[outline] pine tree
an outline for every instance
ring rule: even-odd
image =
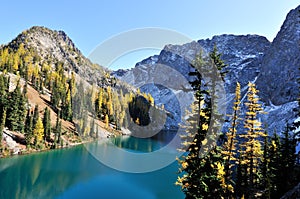
[[[214,64],[214,65],[218,71],[219,72],[220,72],[221,77],[224,81],[224,78],[227,72],[223,69],[227,66],[221,58],[222,54],[219,53],[217,47],[215,43],[212,51],[209,55]]]
[[[175,185],[179,185],[185,194],[187,199],[202,198],[208,198],[211,194],[215,194],[215,192],[209,189],[210,182],[214,183],[219,180],[216,178],[217,174],[217,170],[212,165],[210,160],[218,154],[213,150],[204,157],[201,156],[200,151],[202,147],[209,144],[205,138],[208,130],[210,115],[209,108],[206,107],[207,104],[204,100],[203,94],[204,95],[208,93],[202,88],[201,80],[202,82],[202,77],[199,71],[206,63],[203,59],[201,50],[200,52],[196,57],[192,65],[194,70],[188,74],[195,80],[190,83],[194,91],[195,100],[191,107],[192,111],[187,113],[188,117],[183,127],[185,128],[185,134],[181,136],[183,140],[183,151],[187,150],[188,154],[177,160],[181,166],[178,172],[183,173],[183,177],[178,177]],[[222,190],[220,182],[213,185],[213,187],[218,186],[218,190]]]
[[[0,148],[2,145],[2,139],[3,131],[5,126],[6,116],[6,111],[5,108],[2,112],[2,114],[0,122]]]
[[[290,135],[290,129],[288,124],[287,122],[283,135],[281,143],[281,152],[282,156],[281,161],[282,166],[279,171],[280,181],[281,181],[281,185],[279,188],[278,192],[282,195],[289,190],[293,188],[296,184],[294,184],[293,179],[293,175],[286,175],[286,171],[294,172],[295,165],[296,159],[295,153],[296,145],[296,141],[292,135]]]
[[[61,142],[62,124],[60,118],[60,112],[58,112],[56,120],[55,131],[55,136],[54,145],[55,149],[58,143],[59,145]]]
[[[50,112],[47,106],[44,111],[43,121],[44,131],[44,138],[45,142],[46,140],[50,140],[51,130],[51,123]]]
[[[96,137],[95,134],[95,119],[93,118],[90,123],[90,132],[89,133],[90,137]]]
[[[269,189],[270,194],[270,198],[275,198],[282,195],[280,192],[281,187],[284,186],[285,182],[282,182],[283,176],[281,175],[286,175],[281,173],[282,163],[282,158],[281,147],[282,149],[280,138],[277,134],[276,132],[275,132],[269,141],[267,149],[268,149],[268,168],[267,173],[268,171],[267,177],[269,177],[270,184]]]
[[[270,162],[269,152],[270,154],[269,145],[268,137],[266,136],[264,139],[263,152],[263,156],[260,167],[261,167],[261,174],[262,178],[261,187],[260,189],[264,190],[263,194],[264,198],[269,199],[270,199],[271,195],[271,184],[269,161]],[[267,135],[267,133],[265,134]]]
[[[38,104],[36,105],[35,106],[33,116],[33,127],[34,129],[37,123],[37,121],[39,117],[39,108]]]
[[[6,124],[9,129],[13,131],[17,131],[22,132],[24,131],[24,122],[26,115],[26,105],[25,103],[26,101],[24,97],[21,92],[19,80],[15,89],[12,93],[9,94],[9,99],[8,101],[9,105],[7,108],[7,115]]]
[[[25,121],[25,137],[26,145],[29,146],[31,144],[33,136],[33,118],[30,112],[30,110],[28,110]]]
[[[251,199],[257,192],[257,188],[261,179],[259,179],[258,175],[260,171],[259,166],[262,160],[263,156],[262,145],[261,143],[266,135],[262,130],[261,126],[261,122],[259,122],[258,118],[258,114],[262,113],[262,109],[261,104],[259,104],[258,90],[255,87],[254,83],[249,82],[248,87],[249,85],[247,96],[247,102],[245,103],[247,110],[244,123],[244,127],[246,130],[246,134],[240,134],[239,137],[244,141],[240,145],[240,149],[239,151],[241,159],[240,164],[245,165],[246,169],[245,178],[247,179],[248,191],[249,192],[244,194]]]
[[[71,91],[69,88],[66,95],[66,100],[65,98],[64,103],[62,107],[62,118],[68,121],[72,121],[73,119],[72,106],[71,95]]]

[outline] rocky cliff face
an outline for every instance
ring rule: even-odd
[[[226,70],[228,72],[225,79],[225,88],[227,93],[228,113],[232,112],[230,108],[234,92],[236,80],[241,83],[242,97],[244,101],[248,82],[252,81],[256,83],[260,91],[260,97],[267,115],[262,116],[262,122],[266,124],[271,132],[275,129],[279,132],[285,126],[286,120],[292,121],[295,116],[295,109],[298,105],[295,101],[299,92],[297,86],[296,79],[299,75],[300,57],[299,45],[300,39],[299,7],[289,13],[280,31],[272,43],[264,37],[256,35],[244,35],[240,36],[232,35],[225,35],[215,36],[211,39],[201,40],[181,45],[166,45],[159,55],[152,56],[136,64],[134,68],[128,71],[116,72],[117,77],[137,87],[141,87],[141,90],[152,94],[158,104],[165,104],[165,108],[171,113],[172,117],[168,119],[168,127],[174,126],[179,122],[181,118],[175,98],[184,103],[180,110],[188,108],[193,99],[191,92],[186,93],[182,87],[178,86],[171,86],[178,81],[178,73],[189,81],[188,73],[191,69],[190,64],[198,52],[202,49],[207,52],[210,52],[215,44],[222,55],[222,58],[227,65]],[[162,65],[166,68],[171,68],[175,71],[161,71],[157,69]],[[161,88],[152,82],[158,82],[162,85],[169,85]]]
[[[58,61],[64,63],[65,71],[73,71],[81,77],[91,83],[96,83],[101,84],[102,78],[106,70],[98,65],[92,63],[85,57],[82,54],[65,32],[61,31],[57,31],[51,30],[47,28],[38,26],[33,27],[24,31],[16,37],[13,41],[8,44],[9,48],[16,49],[23,43],[26,49],[32,49],[37,53],[39,57],[41,62],[46,61],[52,63],[57,63]]]
[[[299,76],[300,56],[300,11],[300,6],[295,9],[289,12],[287,16],[285,21],[276,37],[267,51],[261,63],[261,68],[257,83],[258,88],[261,90],[261,95],[264,100],[268,103],[266,100],[267,99],[275,105],[279,105],[290,102],[296,100],[299,94],[298,84],[296,83]]]

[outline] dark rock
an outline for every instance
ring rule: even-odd
[[[258,88],[261,92],[261,96],[265,103],[269,103],[269,99],[274,105],[279,105],[296,100],[299,95],[299,91],[297,83],[297,79],[299,76],[300,56],[300,6],[295,9],[289,12],[279,32],[266,53],[261,64],[261,72],[258,78],[257,83]]]

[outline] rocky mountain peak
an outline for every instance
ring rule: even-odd
[[[261,96],[267,104],[269,101],[275,105],[278,105],[296,100],[299,94],[297,80],[299,76],[300,56],[300,5],[297,8],[290,11],[285,20],[280,30],[265,55],[261,64],[262,65],[261,72],[258,78],[257,83],[259,90],[261,90]]]
[[[265,36],[253,35],[235,35],[227,34],[215,36],[210,39],[199,40],[182,45],[166,45],[162,50],[158,56],[148,58],[135,65],[138,66],[128,71],[117,77],[137,87],[142,87],[146,92],[150,92],[158,104],[165,104],[166,110],[175,117],[167,119],[169,126],[175,125],[179,122],[181,117],[177,114],[176,106],[171,99],[172,93],[176,95],[177,98],[185,103],[185,108],[189,107],[192,99],[183,90],[171,87],[172,92],[168,92],[153,84],[145,84],[156,79],[165,80],[166,86],[168,82],[176,82],[176,79],[172,78],[176,74],[166,73],[156,73],[157,69],[161,64],[176,70],[188,80],[188,74],[191,69],[189,65],[201,48],[207,53],[212,51],[215,44],[227,65],[226,69],[227,73],[225,79],[225,88],[228,98],[228,114],[232,111],[230,108],[235,89],[235,84],[238,80],[241,84],[243,100],[247,89],[247,85],[249,81],[255,82],[260,91],[260,95],[265,111],[269,113],[262,118],[264,124],[268,124],[268,131],[271,132],[275,129],[280,132],[286,124],[286,120],[292,121],[295,117],[296,100],[299,92],[297,82],[297,77],[299,77],[300,55],[299,45],[300,39],[300,21],[299,12],[300,6],[290,12],[276,37],[273,42],[268,41]]]
[[[65,32],[61,31],[57,31],[51,30],[47,28],[39,26],[34,26],[29,29],[24,31],[19,35],[9,44],[11,48],[16,48],[22,43],[28,48],[32,48],[44,59],[65,62],[65,64],[70,65],[74,67],[79,64],[82,64],[81,61],[86,61],[81,53],[72,41],[66,34]]]
[[[30,49],[34,51],[38,56],[40,60],[40,66],[43,62],[47,62],[54,67],[56,62],[62,62],[64,65],[65,71],[73,71],[78,74],[81,78],[93,84],[96,83],[99,85],[104,85],[106,81],[105,78],[106,69],[96,64],[93,64],[89,59],[85,57],[75,45],[74,43],[67,35],[64,31],[58,31],[49,29],[45,27],[38,26],[34,26],[29,29],[24,31],[20,34],[12,41],[5,47],[17,50],[22,43],[26,49]]]

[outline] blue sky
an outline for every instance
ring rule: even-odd
[[[116,34],[136,28],[151,27],[165,28],[177,31],[195,40],[209,38],[213,36],[226,33],[237,34],[257,34],[266,36],[269,40],[273,40],[280,28],[289,10],[295,8],[300,5],[300,1],[268,0],[173,0],[153,0],[149,1],[133,0],[120,1],[112,0],[89,0],[81,1],[53,0],[49,1],[31,0],[25,1],[12,0],[1,2],[0,39],[1,44],[9,42],[18,34],[25,29],[27,29],[34,25],[39,25],[48,27],[57,30],[64,30],[70,37],[86,57],[97,45]],[[136,56],[137,62],[143,56],[153,52],[149,51]],[[135,56],[132,56],[128,59],[132,60]]]

